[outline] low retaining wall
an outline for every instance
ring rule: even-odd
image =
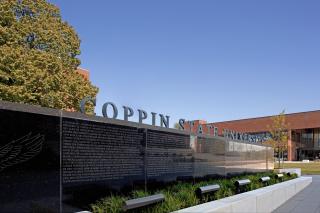
[[[301,168],[287,168],[283,169],[278,169],[279,173],[288,173],[288,172],[297,174],[299,178],[300,176],[301,178]]]
[[[301,177],[292,180],[277,184],[255,190],[248,192],[225,198],[196,206],[180,210],[174,213],[203,213],[228,212],[232,213],[239,212],[271,212],[280,206],[311,183],[312,181],[312,177]]]

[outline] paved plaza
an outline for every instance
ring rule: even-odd
[[[276,213],[320,213],[320,175],[312,175],[313,179],[312,183],[306,188],[290,199],[285,203],[273,212]]]

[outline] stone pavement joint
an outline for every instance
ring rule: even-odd
[[[275,213],[320,213],[320,175],[312,175],[313,180],[311,184],[293,197],[286,202],[274,211],[272,212]]]

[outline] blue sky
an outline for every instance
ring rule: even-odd
[[[320,109],[320,1],[304,0],[240,0],[159,0],[155,1],[145,0],[115,0],[111,1],[95,0],[86,1],[68,0],[49,0],[60,8],[63,18],[76,29],[81,39],[81,67],[89,69],[92,82],[99,87],[97,113],[101,115],[101,105],[107,101],[115,102],[119,108],[124,104],[136,109],[141,108],[149,112],[153,111],[170,115],[172,124],[180,118],[193,119],[202,119],[211,122],[238,119],[276,114],[285,109],[287,113]]]

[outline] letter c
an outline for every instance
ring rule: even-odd
[[[96,99],[89,96],[86,97],[84,97],[80,102],[80,112],[85,114],[85,106],[87,102],[91,102],[95,108],[96,104]],[[94,114],[95,116],[95,113]]]

